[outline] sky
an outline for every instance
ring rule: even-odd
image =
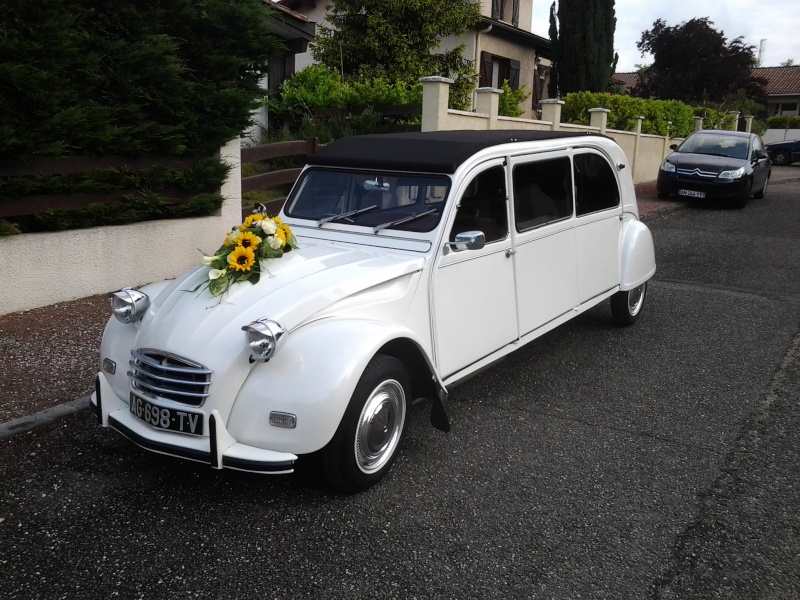
[[[615,0],[616,27],[614,39],[615,50],[619,55],[617,72],[635,71],[637,64],[644,65],[653,63],[650,55],[642,56],[636,45],[644,31],[652,29],[653,23],[660,18],[669,26],[676,26],[691,19],[707,17],[713,22],[712,27],[723,34],[728,42],[742,36],[744,43],[755,47],[754,53],[757,58],[761,40],[766,40],[760,66],[772,67],[793,58],[795,65],[800,65],[800,0]],[[549,39],[549,10],[553,0],[533,0],[532,32]]]

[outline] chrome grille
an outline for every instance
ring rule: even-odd
[[[718,174],[717,172],[704,171],[698,168],[688,169],[683,169],[679,168],[676,170],[678,175],[686,176],[690,177],[709,178],[716,178]]]
[[[169,353],[147,348],[131,350],[132,360],[128,362],[132,370],[127,372],[133,388],[146,396],[170,400],[193,406],[201,406],[208,394],[212,371],[197,363]]]

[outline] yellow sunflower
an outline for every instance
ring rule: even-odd
[[[261,214],[255,214],[247,216],[245,220],[238,228],[239,230],[243,231],[252,227],[254,222],[262,221],[265,217]]]
[[[285,246],[287,238],[284,228],[280,227],[276,230],[275,236],[281,240],[281,246]]]
[[[228,256],[228,262],[231,268],[243,272],[249,271],[255,262],[255,254],[253,248],[240,246],[237,246]]]
[[[239,235],[236,241],[238,245],[247,248],[251,248],[255,249],[261,242],[261,238],[253,233],[247,231]]]

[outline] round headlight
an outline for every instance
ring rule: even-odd
[[[143,317],[150,305],[150,299],[146,294],[129,288],[125,288],[117,292],[113,292],[110,296],[113,315],[121,322],[127,324],[135,322]]]
[[[255,361],[266,362],[272,357],[283,344],[287,336],[287,332],[281,325],[274,321],[267,319],[261,319],[242,327],[242,330],[245,331],[247,344],[250,350],[251,356],[251,360]]]

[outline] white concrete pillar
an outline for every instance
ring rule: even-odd
[[[547,99],[541,101],[540,104],[542,108],[542,120],[551,122],[551,130],[556,131],[560,129],[561,115],[562,106],[566,103],[565,102],[557,99]]]
[[[599,108],[593,108],[588,110],[590,114],[590,126],[599,128],[601,135],[606,133],[609,109]]]
[[[499,89],[490,87],[476,88],[477,97],[476,100],[476,113],[487,114],[489,118],[488,129],[497,129],[497,121],[499,106],[499,97],[503,92]]]
[[[699,116],[695,116],[694,119],[694,131],[699,131],[703,129],[703,117]]]
[[[424,77],[419,80],[423,85],[422,118],[421,131],[437,131],[446,129],[448,104],[449,104],[449,87],[455,81],[444,77],[433,76],[431,77]]]

